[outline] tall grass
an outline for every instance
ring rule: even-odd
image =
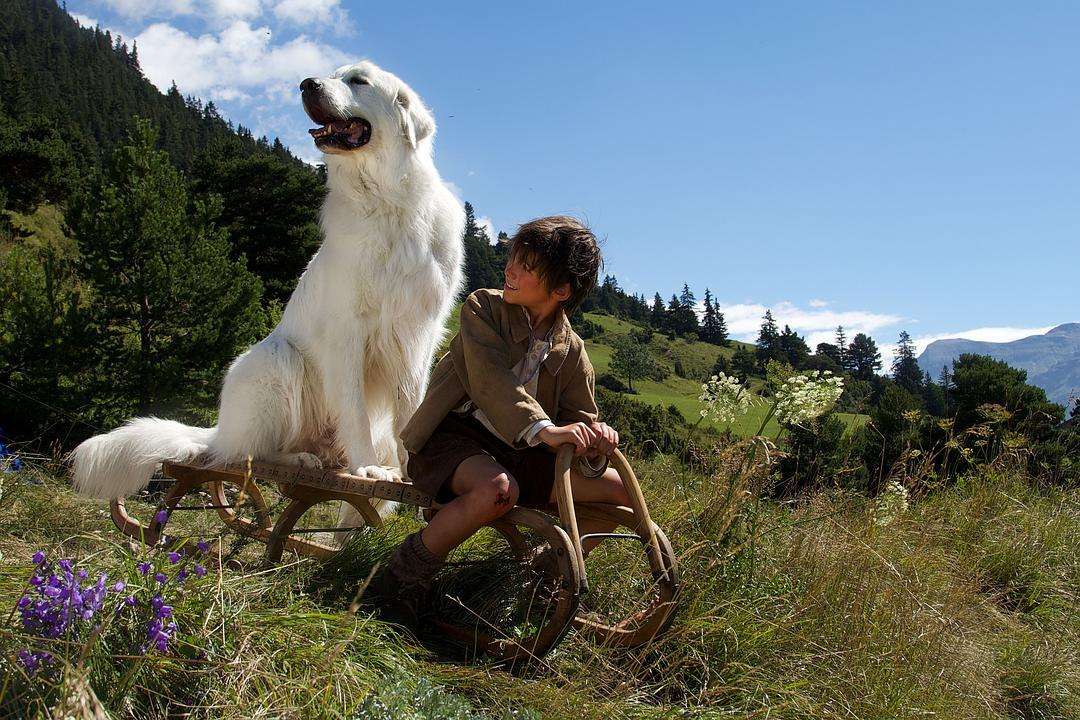
[[[760,472],[736,473],[736,454],[711,457],[712,473],[691,472],[664,455],[635,463],[657,522],[667,530],[679,554],[684,588],[678,617],[670,632],[642,649],[604,647],[573,633],[540,664],[517,676],[480,663],[446,663],[365,607],[355,616],[345,611],[358,583],[416,523],[409,515],[392,518],[385,530],[363,534],[331,562],[289,560],[271,569],[259,566],[256,547],[239,549],[235,566],[221,565],[174,602],[182,638],[173,651],[143,657],[117,645],[107,628],[80,648],[56,648],[71,661],[56,678],[27,678],[13,659],[29,641],[13,618],[0,629],[0,712],[9,717],[52,717],[62,705],[78,716],[249,718],[449,717],[656,718],[684,717],[857,718],[1080,718],[1080,491],[1043,488],[1014,470],[984,468],[951,487],[926,495],[897,516],[882,518],[874,500],[841,492],[823,493],[793,504],[759,500]],[[124,578],[144,551],[131,549],[113,529],[102,504],[77,498],[45,471],[42,485],[25,484],[15,472],[6,476],[0,516],[0,608],[13,609],[31,572],[34,550],[70,557]],[[613,549],[597,552],[588,564],[598,597],[618,597],[635,589]]]

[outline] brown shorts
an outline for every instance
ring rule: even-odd
[[[554,482],[556,455],[541,445],[520,450],[512,448],[493,434],[475,418],[451,412],[444,418],[418,453],[409,453],[407,475],[415,487],[433,496],[439,503],[445,504],[456,497],[451,489],[451,479],[458,465],[472,455],[486,455],[494,459],[516,480],[519,490],[518,504],[533,507],[547,507]]]

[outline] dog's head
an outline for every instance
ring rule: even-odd
[[[301,84],[303,105],[310,118],[320,126],[309,131],[319,149],[327,154],[357,156],[358,161],[363,154],[396,153],[399,149],[414,152],[434,135],[435,127],[434,118],[413,90],[393,74],[383,70],[369,60],[342,67],[326,78],[307,78]]]

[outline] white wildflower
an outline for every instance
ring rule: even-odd
[[[704,408],[699,412],[702,418],[712,415],[717,420],[728,423],[734,422],[737,416],[746,414],[753,403],[754,399],[749,390],[735,377],[730,377],[723,373],[719,373],[701,386],[703,392],[698,399],[704,404]]]
[[[827,371],[813,371],[788,378],[777,392],[776,415],[778,422],[785,425],[803,425],[809,421],[822,415],[832,408],[843,393],[843,379]]]
[[[874,523],[881,526],[890,524],[895,518],[903,514],[909,507],[909,497],[907,488],[897,480],[892,480],[877,499],[874,508]]]

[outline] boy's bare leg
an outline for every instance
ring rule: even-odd
[[[594,502],[628,506],[630,501],[621,479],[615,469],[610,467],[600,476],[593,478],[583,476],[576,468],[571,467],[571,483],[575,502]],[[612,532],[617,526],[614,522],[597,519],[585,519],[578,517],[579,534]],[[587,555],[601,540],[590,537],[582,543],[582,555]],[[554,487],[550,499],[551,504],[557,502]]]
[[[490,456],[478,454],[467,458],[458,465],[451,480],[451,488],[457,497],[452,501],[441,507],[421,533],[421,539],[431,553],[441,559],[484,525],[498,518],[515,506],[519,492],[515,479],[497,462]]]

